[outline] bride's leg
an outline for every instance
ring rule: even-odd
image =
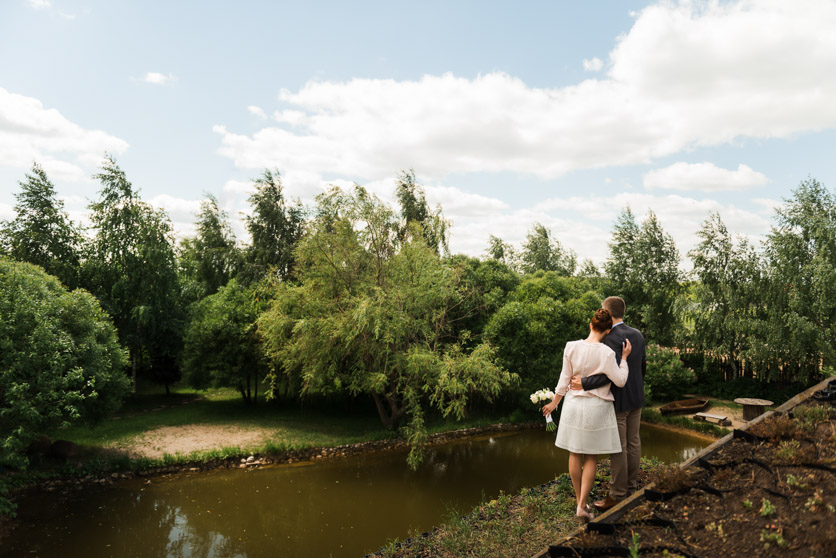
[[[596,470],[596,463],[597,459],[596,455],[585,455],[584,460],[581,482],[580,493],[578,499],[578,507],[584,510],[586,510],[588,496],[594,483]]]
[[[570,452],[569,455],[569,473],[573,484],[576,500],[579,501],[582,485],[582,469],[583,455]]]

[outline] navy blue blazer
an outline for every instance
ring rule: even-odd
[[[610,333],[601,341],[615,351],[617,364],[621,362],[622,347],[625,339],[629,339],[632,349],[627,361],[629,374],[625,385],[620,388],[612,384],[611,388],[615,401],[615,411],[627,411],[640,408],[645,405],[644,388],[644,378],[646,371],[646,356],[645,341],[640,331],[627,325],[622,322],[612,328]],[[611,382],[605,374],[596,374],[582,379],[583,390],[588,390],[604,386]]]

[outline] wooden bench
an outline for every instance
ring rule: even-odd
[[[693,419],[696,421],[715,422],[722,426],[730,426],[731,422],[727,416],[716,415],[702,412],[699,412],[694,415]]]

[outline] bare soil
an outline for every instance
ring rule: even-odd
[[[719,556],[785,556],[789,557],[836,556],[836,535],[833,530],[836,518],[836,411],[829,406],[809,402],[794,409],[794,415],[774,415],[751,429],[760,440],[734,439],[710,458],[708,469],[694,466],[688,469],[687,487],[666,501],[646,503],[630,511],[615,524],[615,532],[608,534],[586,533],[567,542],[563,547],[582,556],[589,547],[596,547],[596,556],[614,556],[602,548],[641,549],[643,556],[679,555],[705,558]],[[666,478],[655,481],[662,487]],[[649,524],[662,520],[663,526]]]
[[[146,432],[127,445],[121,445],[121,449],[126,450],[131,457],[162,458],[164,454],[177,455],[177,454],[188,455],[194,452],[207,451],[227,447],[239,447],[243,449],[264,445],[275,432],[271,429],[248,427],[244,428],[230,425],[209,425],[193,424],[180,426],[162,427]]]

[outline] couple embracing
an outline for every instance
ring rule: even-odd
[[[595,478],[596,456],[600,454],[611,454],[611,472],[610,491],[606,498],[593,504],[601,512],[612,507],[637,489],[641,450],[639,432],[642,408],[645,404],[643,383],[646,367],[645,342],[641,332],[623,323],[625,308],[624,300],[618,297],[609,297],[602,302],[602,308],[596,311],[589,325],[590,331],[588,338],[567,343],[563,356],[563,366],[553,400],[542,408],[544,415],[551,414],[566,395],[558,427],[555,445],[569,451],[569,470],[577,501],[576,515],[585,522],[593,518],[587,499]]]

